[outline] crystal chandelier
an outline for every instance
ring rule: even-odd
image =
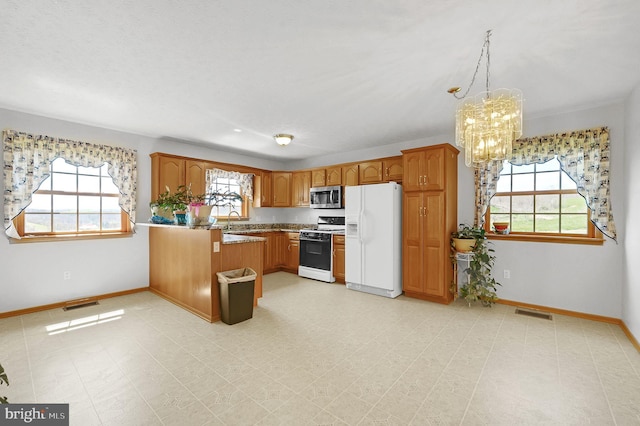
[[[465,164],[470,167],[492,160],[503,160],[511,153],[513,141],[522,136],[522,92],[517,89],[498,89],[493,91],[489,91],[489,77],[490,55],[489,50],[491,30],[488,30],[478,62],[470,85],[464,95],[458,97],[459,87],[453,87],[447,91],[459,99],[465,99],[475,81],[486,47],[486,90],[459,103],[456,112],[456,145],[465,148]]]

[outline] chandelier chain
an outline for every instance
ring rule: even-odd
[[[482,60],[485,55],[485,47],[486,49],[487,62],[486,73],[486,91],[489,92],[489,79],[490,73],[489,69],[490,63],[490,57],[489,50],[490,38],[492,30],[487,30],[486,34],[485,41],[482,47],[481,53],[476,66],[471,82],[464,94],[462,96],[458,96],[457,93],[453,93],[453,96],[457,99],[464,99],[468,94],[475,82]]]
[[[488,30],[486,36],[485,44],[486,46],[486,55],[487,59],[486,72],[486,88],[487,96],[489,92],[490,70],[490,48],[489,50],[490,40],[491,30]]]

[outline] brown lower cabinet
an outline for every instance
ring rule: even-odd
[[[345,235],[333,235],[333,272],[337,283],[345,283]]]
[[[258,232],[243,235],[255,236],[265,238],[262,270],[264,274],[280,271],[285,271],[296,274],[298,273],[300,250],[299,232],[293,232],[276,231],[272,232]],[[345,235],[333,235],[333,269],[336,282],[345,284]]]
[[[280,231],[276,231],[274,232],[262,232],[246,234],[245,235],[260,237],[265,239],[264,248],[263,275],[281,270],[285,264],[284,245],[284,233]]]
[[[283,234],[285,234],[286,242],[285,253],[286,263],[284,269],[289,272],[297,274],[298,272],[300,249],[299,232],[287,232]]]
[[[251,267],[258,274],[255,281],[254,306],[257,305],[257,299],[262,296],[262,271],[263,245],[262,241],[237,244],[224,244],[221,230],[193,230],[186,227],[164,226],[152,226],[149,230],[149,290],[204,319],[211,322],[220,320],[220,299],[217,272],[222,272],[243,267]]]

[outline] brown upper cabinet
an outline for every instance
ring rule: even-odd
[[[272,172],[273,186],[273,207],[291,207],[291,172]]]
[[[204,194],[206,190],[206,170],[216,168],[254,174],[254,207],[271,207],[273,196],[271,172],[240,165],[223,163],[156,152],[151,154],[151,201],[156,200],[161,193],[165,192],[167,186],[170,192],[175,192],[180,185],[190,185],[193,194]]]
[[[382,165],[382,161],[370,161],[368,162],[363,162],[359,164],[359,183],[364,184],[379,183],[383,181]]]
[[[292,192],[291,207],[308,207],[310,203],[311,172],[307,171],[302,172],[292,172]]]
[[[359,184],[359,164],[351,164],[353,165],[343,166],[342,169],[342,185],[347,186],[355,186]]]
[[[206,190],[206,172],[207,168],[211,169],[213,166],[204,161],[189,160],[185,160],[185,174],[186,172],[185,185],[190,186],[192,194],[205,194]]]
[[[403,160],[402,156],[388,158],[383,160],[383,178],[385,182],[403,182]]]
[[[314,187],[322,187],[327,185],[326,180],[326,170],[324,169],[315,169],[311,171],[311,186]]]
[[[403,187],[404,191],[413,191],[440,190],[444,189],[444,176],[445,146],[426,150],[422,149],[409,150],[403,151],[404,155],[404,174]]]
[[[206,191],[206,170],[214,168],[214,164],[202,160],[190,159],[153,153],[151,154],[152,162],[152,187],[151,200],[156,200],[161,193],[165,192],[167,187],[171,193],[175,192],[180,185],[190,186],[192,194],[204,194]]]
[[[178,186],[185,184],[185,160],[181,158],[169,157],[163,156],[155,153],[151,154],[152,162],[152,176],[151,201],[156,200],[160,194],[166,191],[167,186],[171,192],[175,192]]]
[[[342,167],[338,166],[334,166],[336,167],[331,167],[326,169],[326,185],[331,186],[342,185]]]
[[[403,182],[403,177],[405,164],[402,156],[382,158],[376,160],[331,166],[304,171],[278,172],[256,169],[246,166],[222,163],[161,153],[150,154],[152,161],[152,172],[151,199],[155,200],[168,186],[172,193],[181,185],[191,185],[191,189],[194,194],[202,194],[206,192],[206,169],[218,168],[254,174],[253,207],[303,207],[309,205],[310,187],[331,186],[341,185],[346,186],[385,182],[390,181]],[[423,182],[433,182],[437,183],[437,179],[430,177],[430,173],[423,173],[418,179],[421,183],[419,190],[433,189],[433,185],[425,187]],[[438,164],[437,158],[422,158],[417,162]]]
[[[254,207],[271,207],[273,203],[273,190],[272,173],[268,171],[261,171],[263,172],[256,173],[254,177],[254,198],[253,203]]]

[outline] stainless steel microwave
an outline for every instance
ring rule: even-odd
[[[310,190],[310,207],[320,209],[342,209],[342,186],[328,186],[326,187],[312,187]]]

